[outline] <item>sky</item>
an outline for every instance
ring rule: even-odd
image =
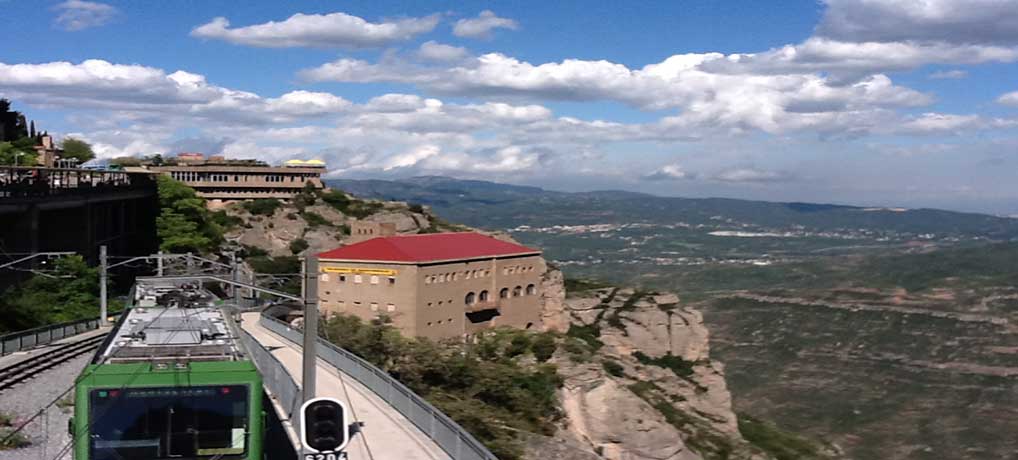
[[[931,207],[1018,216],[1018,0],[833,0],[602,2],[589,1],[533,2],[226,1],[122,2],[1,0],[6,42],[0,49],[0,95],[55,136],[88,140],[101,157],[169,155],[187,151],[269,161],[318,158],[328,162],[329,176],[356,179],[438,175],[531,185],[566,191],[621,189],[671,196],[739,198],[904,207]]]

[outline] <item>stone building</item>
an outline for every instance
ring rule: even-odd
[[[320,274],[318,291],[323,314],[345,313],[369,320],[386,314],[400,331],[407,335],[437,339],[467,336],[495,326],[526,328],[537,327],[540,320],[540,275],[546,266],[539,250],[474,233],[467,232],[378,237],[319,254]]]
[[[265,198],[290,199],[301,191],[309,181],[319,190],[324,187],[320,177],[326,168],[320,166],[284,167],[273,167],[265,165],[245,165],[229,163],[225,164],[206,162],[201,162],[196,157],[187,159],[187,163],[173,166],[150,166],[149,169],[168,175],[195,189],[199,196],[214,201],[223,201]]]
[[[392,222],[382,222],[359,220],[350,222],[350,235],[348,239],[348,243],[356,243],[378,237],[389,236],[394,236],[397,232],[396,224]]]

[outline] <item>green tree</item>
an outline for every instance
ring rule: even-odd
[[[37,274],[25,282],[11,287],[0,296],[0,304],[3,308],[4,315],[0,316],[0,327],[8,331],[25,329],[37,326],[94,317],[98,316],[98,269],[88,267],[82,256],[74,255],[61,258],[51,262],[53,268],[45,274]]]
[[[62,142],[61,147],[63,150],[62,158],[67,159],[74,158],[78,160],[82,163],[94,159],[95,155],[90,144],[82,140],[70,137],[66,137]]]
[[[15,164],[15,156],[17,165],[35,165],[37,161],[37,155],[33,149],[24,147],[24,143],[21,139],[31,139],[29,138],[23,138],[13,142],[0,142],[0,164],[7,165],[11,165]]]
[[[160,240],[160,249],[171,252],[207,252],[215,249],[223,240],[221,227],[216,224],[212,215],[206,208],[204,199],[197,196],[195,190],[165,175],[161,175],[157,177],[160,212],[156,222],[158,236]]]

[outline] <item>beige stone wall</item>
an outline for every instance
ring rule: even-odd
[[[383,314],[391,318],[395,326],[408,335],[416,335],[416,291],[417,267],[413,265],[336,262],[320,261],[319,296],[322,312],[326,315],[341,313],[351,314],[367,321],[374,319]],[[381,274],[355,273],[359,270],[392,270],[394,274]],[[336,273],[336,269],[353,269],[354,273]]]
[[[350,235],[347,240],[347,244],[351,244],[382,236],[394,236],[397,232],[396,224],[392,222],[382,222],[360,220],[351,222],[350,227]]]
[[[322,269],[334,267],[396,270],[395,285],[388,285],[388,276],[379,276],[379,285],[370,284],[370,275],[362,275],[360,284],[354,282],[353,275],[348,274],[342,282],[336,273],[327,273],[328,281],[322,280],[319,290],[323,312],[346,312],[368,320],[380,313],[388,314],[404,334],[421,336],[436,339],[460,337],[498,326],[507,326],[523,328],[540,326],[541,273],[544,265],[543,259],[537,255],[513,258],[474,260],[417,266],[411,265],[334,262],[321,261]],[[500,314],[485,321],[473,323],[467,311],[475,311],[482,317],[486,309],[497,309]],[[468,306],[467,298],[472,293],[475,302]],[[395,312],[387,311],[388,304],[394,304]],[[372,303],[378,304],[376,312],[369,307]]]

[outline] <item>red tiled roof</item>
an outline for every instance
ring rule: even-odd
[[[373,261],[416,262],[414,263],[539,253],[539,250],[500,240],[474,232],[458,232],[380,237],[375,238],[318,254],[319,259],[358,260]]]

